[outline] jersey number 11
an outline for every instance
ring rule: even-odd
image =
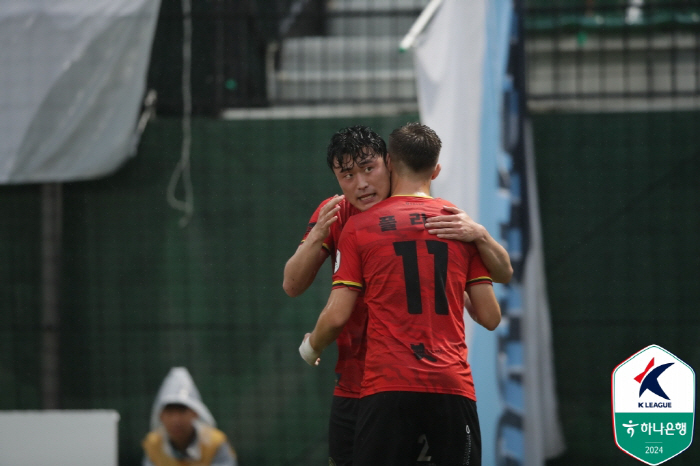
[[[413,241],[393,242],[396,255],[402,257],[407,301],[409,314],[421,314],[422,310],[420,277],[418,267],[417,241]],[[449,311],[445,287],[447,275],[448,257],[448,244],[442,241],[430,240],[425,240],[428,253],[434,256],[434,306],[436,314],[447,315]]]

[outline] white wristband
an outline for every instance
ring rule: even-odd
[[[302,343],[299,348],[299,352],[301,356],[308,364],[314,366],[318,364],[316,362],[320,355],[320,353],[313,349],[310,343],[310,338],[306,338]]]

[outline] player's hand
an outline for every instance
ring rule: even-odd
[[[459,208],[444,205],[443,209],[453,214],[451,215],[445,215],[428,218],[425,223],[425,227],[428,231],[428,233],[433,234],[442,239],[452,239],[467,242],[474,241],[484,236],[484,227],[476,222],[467,214]]]
[[[299,348],[299,352],[301,356],[309,365],[314,366],[318,366],[320,362],[320,353],[315,350],[311,345],[309,339],[311,333],[306,333],[303,339],[302,343]]]
[[[330,226],[338,220],[337,214],[340,209],[339,203],[344,199],[344,195],[334,195],[329,202],[326,203],[321,209],[316,223],[309,234],[309,236],[314,235],[320,240],[324,240],[330,235]]]

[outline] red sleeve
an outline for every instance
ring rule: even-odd
[[[321,202],[312,215],[307,226],[306,230],[301,242],[304,242],[312,229],[316,225],[319,215],[320,211],[325,204],[329,202],[332,198],[329,198]],[[333,231],[329,235],[323,242],[323,247],[327,252],[332,253],[335,246],[333,238]]]
[[[354,227],[354,222],[348,222],[341,234],[335,259],[335,264],[332,287],[335,288],[342,286],[357,290],[363,290],[362,266],[360,256],[357,245],[356,230]]]
[[[470,252],[469,269],[467,276],[467,281],[466,285],[467,287],[478,284],[486,284],[484,283],[492,284],[492,279],[488,270],[484,264],[480,256],[476,247],[472,243],[467,243]]]

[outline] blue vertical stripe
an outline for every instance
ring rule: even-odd
[[[509,135],[503,132],[502,115],[504,89],[513,84],[506,76],[513,21],[513,3],[506,0],[486,1],[486,34],[483,73],[482,113],[481,122],[479,222],[502,244],[518,243],[518,232],[506,227],[511,224],[510,212],[513,201],[510,185],[513,164],[510,154],[503,148],[509,146]],[[482,435],[483,466],[494,466],[499,464],[504,454],[521,465],[524,454],[522,423],[503,421],[505,411],[517,408],[522,415],[524,397],[521,377],[515,375],[522,374],[523,354],[522,342],[513,337],[519,335],[519,316],[506,324],[509,302],[518,303],[513,309],[520,313],[520,301],[519,288],[513,290],[510,286],[496,285],[495,290],[504,314],[504,328],[491,333],[476,326],[470,350]]]

